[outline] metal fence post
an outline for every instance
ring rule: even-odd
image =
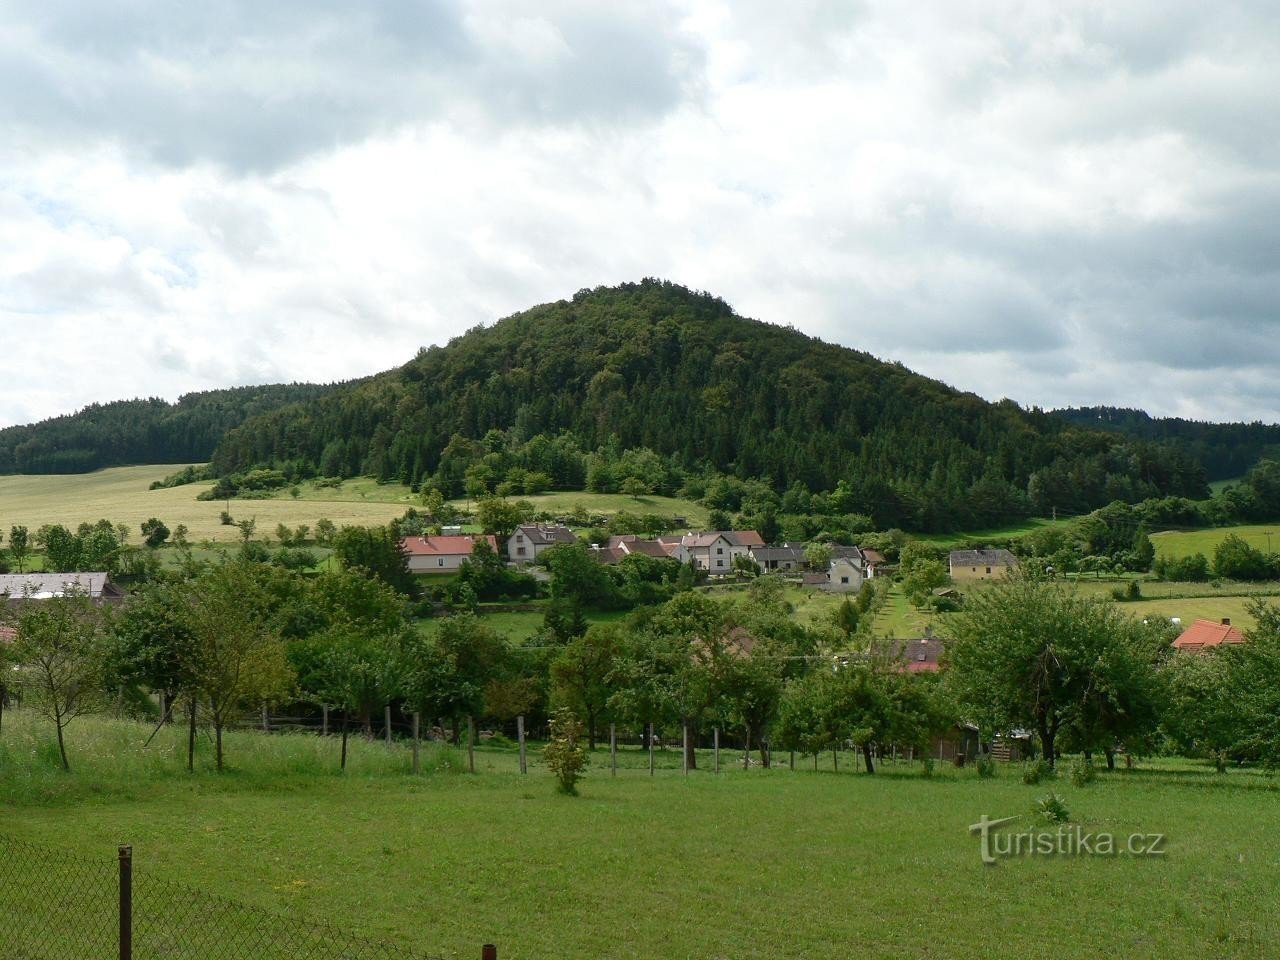
[[[496,946],[492,944],[487,944],[482,947],[482,960],[497,960],[498,955]]]
[[[130,845],[120,845],[118,849],[119,859],[119,960],[132,960],[132,849]]]

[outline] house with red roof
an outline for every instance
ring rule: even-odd
[[[409,571],[416,573],[456,573],[464,561],[470,557],[477,542],[485,539],[496,555],[499,548],[494,535],[459,535],[455,536],[415,536],[402,538],[401,546],[407,557]]]
[[[1229,618],[1224,618],[1219,622],[1199,619],[1183,631],[1173,643],[1173,647],[1178,650],[1197,653],[1224,645],[1242,644],[1246,640],[1239,629],[1232,626]]]

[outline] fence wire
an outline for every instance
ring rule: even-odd
[[[152,877],[134,866],[131,885],[131,955],[134,960],[438,960],[397,945],[362,938],[332,923],[301,920],[207,893],[181,883]],[[0,956],[31,960],[107,960],[120,956],[120,873],[118,861],[85,859],[0,835]]]

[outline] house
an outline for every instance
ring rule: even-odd
[[[877,574],[878,569],[884,566],[886,563],[884,556],[878,551],[868,548],[859,548],[863,558],[866,571],[866,579],[873,579]]]
[[[687,554],[689,561],[699,568],[713,575],[728,575],[731,571],[734,546],[723,532],[714,531],[705,533],[687,534],[681,539],[681,545]]]
[[[759,533],[753,530],[746,531],[722,531],[721,533],[728,541],[730,545],[730,560],[731,566],[733,559],[739,556],[750,556],[752,550],[767,546]]]
[[[571,544],[576,542],[576,538],[568,527],[561,524],[533,524],[518,526],[506,543],[508,559],[518,565],[530,564],[544,551],[559,544]]]
[[[668,559],[670,555],[660,541],[641,538],[635,535],[611,536],[603,547],[620,551],[622,556],[640,554],[652,557],[656,559]]]
[[[890,653],[892,657],[902,661],[902,672],[915,673],[927,672],[932,673],[940,671],[941,667],[940,659],[943,651],[943,644],[939,639],[929,636],[916,639],[900,641],[891,646]]]
[[[761,568],[765,572],[798,572],[802,570],[805,564],[805,552],[803,547],[785,543],[779,546],[764,546],[752,548],[749,555]]]
[[[665,535],[657,538],[657,542],[671,559],[675,559],[682,564],[690,563],[691,558],[688,548],[684,544],[684,536],[678,535]]]
[[[450,536],[417,536],[401,538],[401,547],[407,558],[408,569],[414,573],[456,573],[463,563],[471,556],[477,542],[483,538],[497,555],[498,545],[495,536],[454,535]]]
[[[992,580],[1006,577],[1011,569],[1017,565],[1017,560],[1010,551],[1002,549],[994,550],[967,550],[951,551],[949,555],[949,572],[952,580],[963,581]]]
[[[830,561],[827,577],[828,581],[827,589],[833,592],[855,592],[861,589],[864,578],[864,571],[862,565],[853,558],[844,556],[837,556]]]
[[[84,595],[95,603],[118,603],[124,600],[124,592],[110,582],[110,575],[105,572],[78,572],[74,573],[33,573],[0,575],[0,600],[23,601],[37,601],[74,594]]]
[[[1224,645],[1232,645],[1244,643],[1245,639],[1240,630],[1232,626],[1229,618],[1223,618],[1218,624],[1210,620],[1198,619],[1175,639],[1172,645],[1177,650],[1196,653]]]

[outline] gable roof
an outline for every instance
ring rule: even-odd
[[[846,559],[854,562],[858,565],[863,565],[866,560],[860,548],[856,546],[837,544],[830,544],[830,545],[832,559]]]
[[[714,544],[718,540],[723,539],[732,544],[724,533],[717,531],[709,532],[691,533],[684,536],[681,541],[684,546],[690,548],[708,548]]]
[[[956,566],[1011,566],[1017,563],[1015,556],[1006,549],[997,549],[993,550],[965,550],[951,551],[949,555],[950,564]]]
[[[1173,641],[1173,647],[1180,650],[1195,652],[1225,644],[1239,644],[1245,642],[1245,638],[1239,629],[1231,625],[1229,621],[1220,623],[1209,620],[1198,619]]]
[[[943,644],[937,637],[928,637],[897,642],[890,647],[891,655],[902,662],[902,670],[909,673],[924,672],[936,672],[941,669],[940,658],[944,648]]]
[[[868,548],[859,548],[866,562],[870,564],[882,564],[886,562],[884,557],[879,551]]]
[[[731,545],[739,547],[761,547],[765,546],[765,542],[759,533],[753,530],[747,530],[745,531],[725,531],[721,534],[729,541]]]
[[[521,525],[516,528],[516,533],[523,534],[532,544],[540,546],[561,543],[574,543],[576,538],[568,527],[561,525],[530,524],[532,525]]]
[[[758,562],[779,561],[789,561],[800,562],[805,559],[805,551],[802,547],[787,545],[771,546],[755,547],[751,549],[751,554]]]
[[[610,546],[606,546],[602,547],[597,545],[591,548],[591,552],[594,558],[600,563],[606,565],[612,565],[621,561],[627,555],[620,547]]]
[[[33,573],[0,575],[0,595],[4,595],[13,600],[40,600],[76,592],[82,593],[95,600],[117,598],[124,594],[110,582],[109,574],[105,572],[78,572],[74,573]]]
[[[458,536],[419,536],[402,538],[401,544],[406,553],[412,556],[471,556],[477,541],[481,539],[479,535],[462,535]],[[499,549],[494,535],[485,535],[483,539],[487,541],[496,554]]]

